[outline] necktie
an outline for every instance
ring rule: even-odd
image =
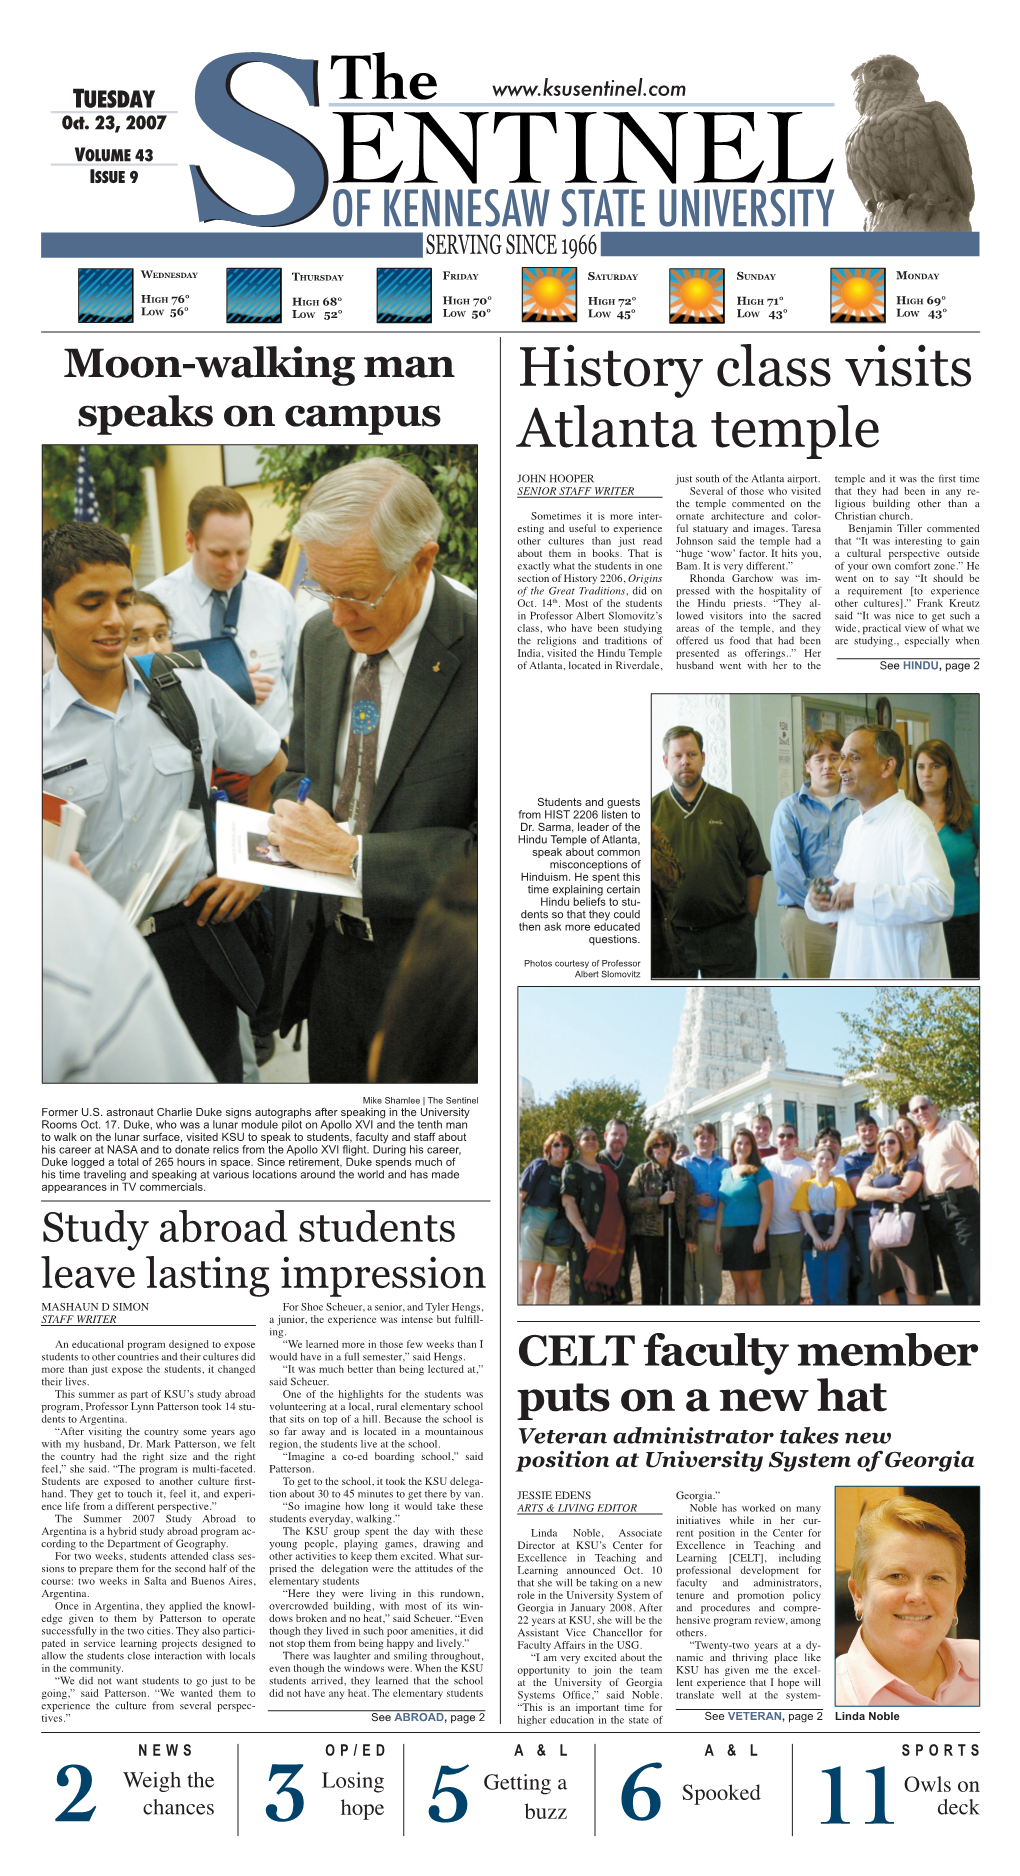
[[[219,638],[225,635],[236,637],[237,633],[242,584],[247,574],[243,574],[241,581],[228,592],[213,591],[211,604],[210,633],[211,638]]]
[[[352,697],[351,723],[343,778],[334,811],[337,821],[346,821],[352,834],[363,834],[367,829],[375,783],[381,703],[379,666],[384,653],[367,656],[355,678]]]

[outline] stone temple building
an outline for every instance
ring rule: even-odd
[[[661,1099],[645,1111],[649,1124],[668,1127],[691,1147],[693,1128],[699,1121],[710,1120],[716,1124],[718,1150],[727,1157],[734,1129],[764,1112],[776,1128],[782,1120],[795,1123],[801,1148],[811,1145],[822,1126],[836,1126],[845,1140],[854,1135],[857,1112],[870,1111],[882,1126],[899,1110],[868,1098],[865,1085],[834,1074],[788,1067],[769,988],[694,985],[687,993],[669,1078]]]

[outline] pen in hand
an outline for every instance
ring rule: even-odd
[[[305,775],[299,783],[297,791],[297,803],[302,804],[306,801],[311,790],[312,783],[310,778]]]

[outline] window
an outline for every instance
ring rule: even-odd
[[[836,1111],[833,1105],[819,1103],[817,1107],[817,1132],[827,1128],[835,1128],[836,1122]]]
[[[822,698],[804,695],[801,700],[802,736],[812,730],[836,733],[843,741],[854,729],[876,723],[875,706],[866,699],[864,707],[850,703],[846,697]],[[905,791],[908,784],[913,752],[931,733],[930,715],[913,712],[905,716],[896,705],[889,703],[892,714],[891,727],[895,728],[904,745],[905,759],[899,780],[900,789]]]
[[[797,1104],[795,1100],[785,1100],[784,1105],[783,1118],[785,1124],[790,1125],[796,1128],[798,1124]]]

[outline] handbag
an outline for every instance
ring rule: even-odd
[[[551,1249],[570,1250],[574,1240],[574,1231],[562,1210],[558,1210],[547,1226],[543,1236],[543,1243]]]
[[[912,1242],[916,1213],[902,1210],[898,1203],[888,1206],[871,1226],[870,1241],[872,1246],[882,1249],[896,1250]]]

